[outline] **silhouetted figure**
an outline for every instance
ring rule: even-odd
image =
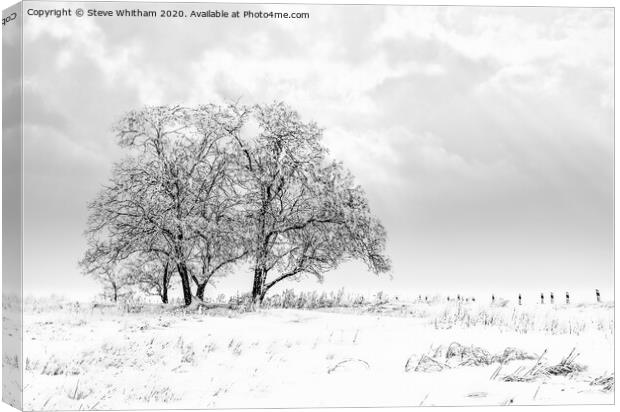
[[[461,299],[460,294],[457,294],[457,301],[461,301]]]
[[[425,296],[425,302],[428,302],[428,296]]]
[[[520,293],[519,292],[518,299],[518,304],[521,305],[522,305],[522,297]]]
[[[553,292],[550,292],[550,303],[553,304],[554,304],[554,296]]]
[[[600,303],[601,301],[600,291],[598,289],[594,290],[596,291],[596,295],[597,303]]]
[[[540,297],[541,301],[541,304],[544,304],[544,293],[541,293]]]
[[[472,302],[475,302],[475,297],[473,297],[471,298]]]
[[[492,304],[496,303],[495,302],[495,297],[493,293],[492,295]]]
[[[448,303],[450,301],[450,297],[448,295],[447,299]]]
[[[566,292],[566,304],[570,304],[570,299],[569,292]]]

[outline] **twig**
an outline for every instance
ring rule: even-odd
[[[330,374],[336,370],[337,368],[346,363],[353,362],[359,362],[365,365],[367,369],[371,366],[365,361],[361,359],[349,358],[351,359],[346,359],[342,361],[338,362],[338,363],[328,370],[328,374]]]
[[[493,374],[491,375],[490,380],[492,380],[496,379],[503,366],[503,365],[500,364]]]
[[[420,403],[419,402],[419,406],[423,406],[424,403],[427,399],[430,393],[427,393]]]
[[[535,400],[539,391],[541,387],[541,385],[539,385],[536,390],[533,397],[533,400]]]

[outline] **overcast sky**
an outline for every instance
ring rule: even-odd
[[[542,290],[610,290],[613,283],[613,9],[338,6],[269,6],[267,10],[310,12],[309,20],[197,20],[106,18],[25,19],[24,47],[25,173],[25,294],[61,292],[72,286],[81,293],[96,293],[98,286],[80,274],[77,264],[85,249],[86,206],[109,176],[112,165],[121,155],[110,127],[125,111],[148,104],[224,103],[235,99],[247,104],[282,100],[325,128],[324,142],[335,158],[344,161],[367,191],[372,207],[388,229],[388,251],[393,261],[393,278],[378,278],[366,272],[363,265],[351,263],[328,275],[323,286],[307,282],[287,285],[333,290],[345,285],[350,291],[384,291],[395,293],[476,292]],[[220,291],[250,290],[251,276],[246,267],[220,284]],[[177,4],[173,7],[188,10],[209,6]],[[259,9],[255,6],[222,6],[229,10]],[[118,3],[96,5],[100,10],[114,9]],[[49,8],[51,4],[26,3],[26,7]]]

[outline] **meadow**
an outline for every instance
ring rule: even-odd
[[[32,410],[85,409],[373,406],[558,404],[609,404],[614,402],[613,348],[614,332],[614,304],[609,302],[587,304],[519,305],[509,301],[489,302],[455,301],[440,297],[429,300],[400,301],[378,294],[371,297],[346,297],[342,292],[297,294],[286,290],[266,300],[260,309],[250,310],[240,298],[220,296],[209,303],[185,308],[177,304],[162,305],[135,301],[116,304],[61,301],[54,299],[26,299],[24,310],[24,407]]]

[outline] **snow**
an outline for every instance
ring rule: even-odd
[[[613,372],[613,304],[581,305],[541,305],[497,307],[478,303],[435,302],[430,304],[411,302],[379,306],[319,310],[263,309],[256,312],[243,312],[221,308],[189,313],[170,307],[150,306],[137,313],[128,313],[120,307],[93,308],[87,304],[78,305],[65,303],[29,305],[25,314],[25,340],[24,405],[27,410],[77,409],[301,407],[537,404],[613,404],[613,394],[589,383],[597,377]],[[481,347],[493,355],[512,346],[537,357],[547,350],[542,362],[555,365],[574,348],[579,354],[575,361],[587,367],[585,371],[567,376],[540,377],[530,382],[505,382],[500,378],[522,366],[529,368],[537,362],[531,359],[510,361],[503,365],[497,379],[489,379],[500,365],[462,366],[455,364],[439,372],[405,371],[406,360],[428,355],[454,342]]]

